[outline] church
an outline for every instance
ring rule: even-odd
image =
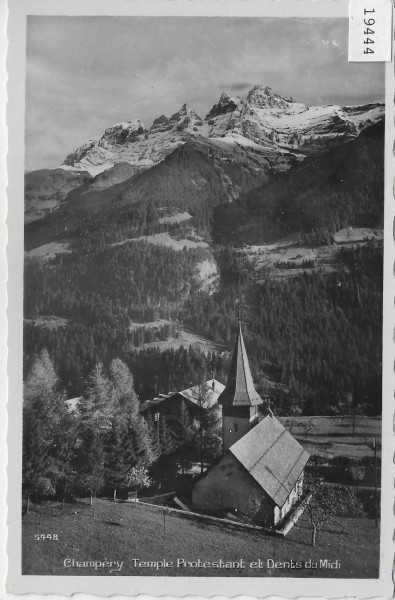
[[[270,408],[266,407],[254,386],[239,319],[238,332],[227,381],[225,388],[219,396],[218,402],[222,407],[222,432],[223,454],[199,479],[195,484],[192,491],[192,503],[197,509],[214,511],[223,510],[236,511],[251,518],[256,522],[267,527],[275,527],[281,523],[294,505],[302,497],[304,468],[310,456],[274,416]]]

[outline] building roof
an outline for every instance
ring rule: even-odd
[[[147,400],[141,407],[141,411],[144,412],[150,408],[159,405],[169,398],[176,398],[180,396],[198,405],[203,397],[208,408],[217,403],[219,397],[225,387],[222,383],[214,379],[210,379],[210,380],[178,392],[173,392],[166,394],[161,394],[157,397],[151,400]]]
[[[196,404],[199,404],[203,398],[208,407],[210,407],[217,403],[219,397],[225,388],[223,384],[213,378],[207,381],[177,393],[180,395]]]
[[[243,338],[240,323],[238,333],[233,353],[226,386],[218,401],[218,403],[224,406],[254,406],[264,403],[255,389],[251,373],[248,359]]]
[[[264,419],[228,449],[279,507],[283,506],[304,468],[309,458],[309,454],[283,426],[274,416],[267,415]]]

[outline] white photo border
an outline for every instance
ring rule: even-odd
[[[12,0],[9,5],[8,30],[7,84],[8,102],[7,111],[8,145],[7,169],[8,231],[7,257],[8,261],[8,431],[7,436],[8,458],[8,495],[7,516],[8,534],[7,557],[8,564],[7,591],[9,596],[24,594],[65,596],[81,593],[102,597],[111,595],[134,596],[140,594],[152,596],[209,596],[234,597],[239,595],[257,597],[277,596],[286,598],[305,597],[342,598],[348,596],[363,598],[379,597],[388,598],[393,595],[394,521],[394,435],[393,431],[394,357],[394,241],[393,234],[394,212],[394,92],[394,60],[386,65],[385,202],[384,247],[383,370],[383,398],[382,431],[383,435],[380,552],[380,575],[378,579],[243,578],[167,577],[111,577],[35,576],[21,575],[21,493],[22,372],[23,234],[24,185],[25,81],[26,15],[178,16],[243,17],[276,17],[281,18],[348,17],[348,2],[344,0],[291,0],[286,3],[266,0],[120,0]]]

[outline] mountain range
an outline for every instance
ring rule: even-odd
[[[243,99],[223,94],[203,119],[186,104],[170,117],[159,116],[148,130],[139,118],[109,126],[98,140],[89,141],[69,154],[59,167],[25,174],[25,369],[30,367],[34,354],[46,346],[71,394],[81,393],[81,382],[95,363],[119,356],[131,367],[141,398],[186,387],[215,372],[220,380],[226,370],[226,356],[214,358],[210,349],[231,346],[236,319],[234,305],[236,298],[244,297],[246,318],[245,337],[258,390],[280,390],[279,411],[287,415],[295,403],[307,414],[334,414],[347,395],[363,406],[366,413],[378,415],[381,398],[381,295],[384,158],[384,105],[379,103],[356,106],[310,106],[276,94],[267,86],[255,85]],[[185,340],[197,340],[199,350],[185,349]]]
[[[229,150],[239,148],[257,156],[257,163],[274,171],[285,170],[290,166],[306,157],[354,139],[368,126],[382,119],[384,110],[382,105],[368,105],[356,107],[324,106],[308,106],[273,93],[269,87],[254,86],[244,98],[235,98],[224,93],[203,120],[187,103],[168,119],[164,114],[157,118],[148,130],[139,119],[113,125],[105,130],[100,140],[88,142],[67,156],[61,167],[81,171],[87,171],[93,176],[120,163],[126,163],[136,168],[136,172],[152,167],[160,162],[178,147],[191,139],[205,138],[214,151],[218,148]]]
[[[212,172],[209,176],[218,180],[218,199],[211,199],[212,203],[219,204],[236,199],[245,191],[267,181],[276,173],[283,172],[313,156],[318,155],[356,139],[364,130],[384,119],[384,108],[382,104],[347,107],[333,105],[308,107],[304,104],[276,94],[268,87],[257,85],[252,88],[245,98],[235,98],[224,93],[203,120],[186,104],[169,118],[163,115],[157,118],[148,130],[139,119],[116,124],[106,129],[99,140],[89,141],[68,155],[58,169],[33,172],[26,175],[26,222],[34,221],[57,209],[73,189],[78,191],[72,207],[83,212],[86,203],[88,213],[107,204],[102,193],[126,181],[129,188],[140,187],[135,176],[172,162],[172,156],[182,162],[205,161]],[[199,166],[194,174],[193,167],[189,175],[189,188],[206,188],[207,178]],[[135,202],[136,194],[117,187],[116,196],[124,194]],[[188,153],[196,154],[189,160]]]

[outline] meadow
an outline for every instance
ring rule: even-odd
[[[362,415],[346,415],[330,417],[325,416],[279,417],[280,421],[304,447],[310,453],[328,457],[341,456],[356,458],[374,457],[373,440],[375,437],[378,445],[377,456],[381,457],[381,417],[369,417]]]
[[[374,578],[378,576],[379,560],[378,544],[379,532],[373,519],[332,519],[318,533],[316,547],[311,546],[311,528],[308,517],[305,513],[286,538],[253,531],[237,529],[231,526],[204,523],[175,512],[163,514],[163,509],[139,503],[117,503],[104,499],[96,499],[92,507],[86,500],[65,504],[51,503],[33,507],[23,518],[23,573],[38,575],[110,575],[109,568],[85,568],[66,566],[67,560],[113,562],[123,563],[120,571],[113,571],[112,576],[202,576],[293,577]],[[201,567],[184,564],[177,567],[177,559],[185,561],[230,562],[239,563],[239,568],[213,567]],[[268,559],[278,562],[301,562],[303,567],[297,570],[291,566],[287,568],[268,568]],[[321,561],[340,562],[340,568],[313,568],[306,566]],[[170,561],[173,567],[143,566],[143,562],[157,562]],[[56,534],[58,539],[34,539],[41,534]]]

